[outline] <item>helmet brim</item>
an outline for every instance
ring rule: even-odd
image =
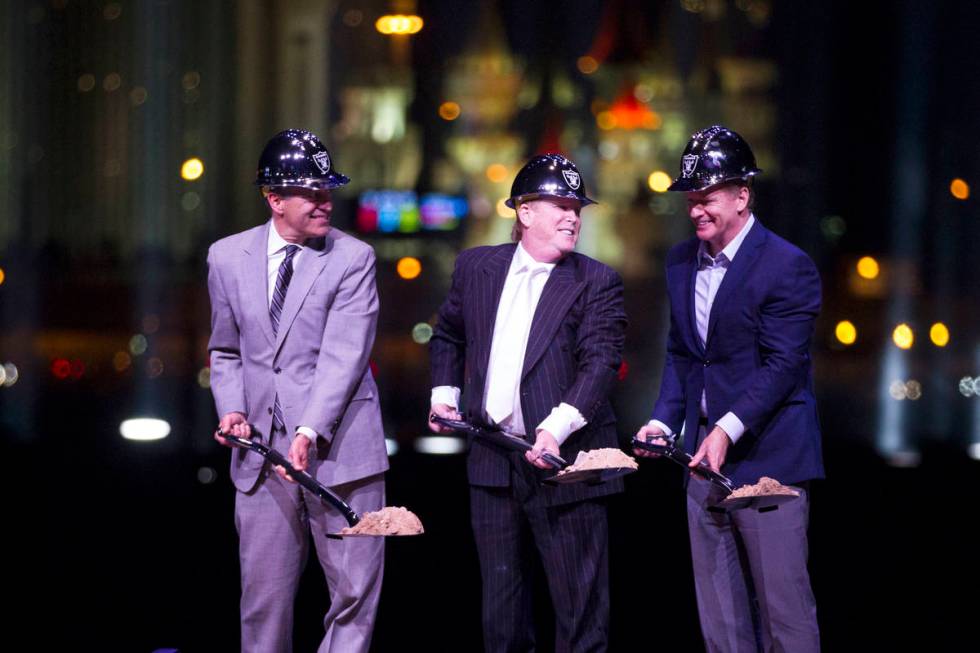
[[[332,189],[342,187],[350,182],[350,178],[345,175],[332,171],[323,177],[311,178],[256,179],[255,186],[266,186],[275,188],[280,187],[292,187],[314,189]]]
[[[762,169],[755,169],[743,175],[719,178],[711,177],[706,178],[702,177],[680,177],[674,180],[672,184],[666,189],[670,192],[693,192],[702,191],[717,185],[733,182],[747,182],[749,179],[762,172]]]
[[[597,204],[598,202],[586,196],[577,194],[573,192],[564,193],[558,192],[553,193],[535,193],[509,198],[504,202],[508,208],[515,209],[517,204],[521,202],[535,200],[550,197],[554,197],[566,199],[572,199],[580,201],[582,208],[591,204]]]

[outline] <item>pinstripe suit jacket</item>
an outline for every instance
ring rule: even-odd
[[[572,461],[580,450],[617,446],[615,419],[608,398],[620,363],[626,322],[621,278],[612,268],[574,251],[557,263],[545,285],[532,320],[521,379],[520,393],[523,416],[530,431],[563,401],[577,408],[589,424],[571,435],[561,447],[561,456]],[[449,294],[439,311],[438,321],[430,345],[433,385],[463,388],[462,411],[470,422],[488,423],[483,400],[497,308],[516,244],[472,248],[461,253],[457,259]],[[471,485],[508,487],[512,466],[520,473],[531,473],[543,477],[551,475],[529,465],[522,457],[482,441],[472,441],[468,457],[468,477]],[[532,500],[553,506],[621,491],[622,484],[619,480],[598,485],[567,484],[556,487],[541,486]]]

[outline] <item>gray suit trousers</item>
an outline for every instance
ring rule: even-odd
[[[384,538],[362,538],[326,539],[325,533],[335,533],[348,524],[341,514],[298,486],[281,479],[267,467],[253,490],[247,493],[236,492],[235,521],[240,540],[241,582],[241,648],[242,652],[271,653],[292,651],[293,605],[301,574],[306,565],[311,535],[317,557],[327,580],[331,605],[324,618],[325,635],[318,649],[319,653],[355,653],[369,650],[383,576]],[[381,509],[385,503],[384,476],[380,474],[332,488],[360,514]]]
[[[707,652],[756,652],[819,653],[820,647],[815,602],[807,570],[809,497],[805,489],[796,487],[801,497],[767,512],[745,509],[728,513],[708,511],[706,507],[723,498],[719,490],[706,481],[691,477],[687,492],[687,512],[700,621]]]

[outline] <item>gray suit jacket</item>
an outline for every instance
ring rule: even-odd
[[[211,364],[211,387],[219,417],[236,410],[245,414],[253,429],[253,437],[269,443],[274,397],[279,396],[288,437],[272,444],[284,454],[298,426],[309,426],[320,435],[310,473],[328,487],[379,474],[388,468],[377,390],[368,362],[376,331],[378,304],[374,273],[375,256],[371,247],[334,228],[323,238],[309,242],[288,288],[277,335],[273,335],[268,302],[267,249],[269,223],[214,242],[208,252],[208,284],[212,307],[209,349]],[[238,490],[247,492],[254,488],[264,461],[259,455],[237,449],[232,453],[231,476]]]

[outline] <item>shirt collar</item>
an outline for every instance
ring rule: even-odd
[[[735,237],[729,243],[717,256],[713,257],[709,253],[706,241],[700,241],[698,252],[698,259],[699,263],[715,263],[723,261],[732,262],[736,254],[742,243],[745,239],[749,231],[755,222],[754,214],[750,214],[749,218]]]
[[[545,263],[535,260],[525,249],[519,241],[513,258],[510,270],[511,275],[512,274],[530,270],[543,269],[550,273],[553,268],[555,267],[556,263]]]
[[[274,223],[270,218],[269,228],[269,232],[267,250],[267,256],[270,257],[284,250],[289,245],[294,244],[286,241],[281,237],[276,228]],[[297,245],[301,252],[304,247],[303,245]]]

